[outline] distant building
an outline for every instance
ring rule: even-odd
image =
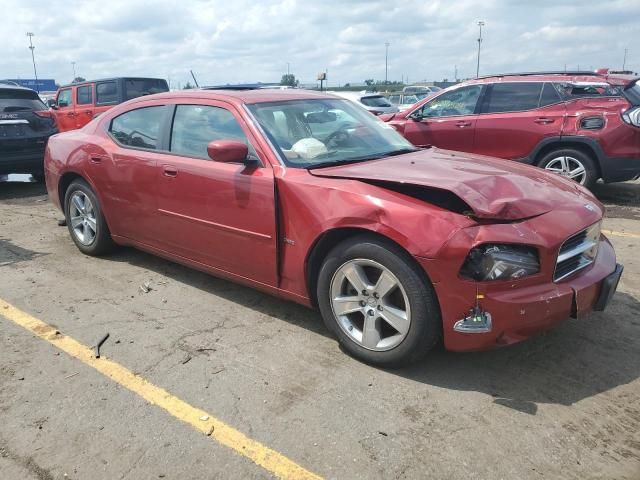
[[[37,79],[37,83],[35,79],[7,79],[7,81],[13,82],[21,86],[35,90],[41,92],[56,91],[57,89],[56,84],[54,79]]]

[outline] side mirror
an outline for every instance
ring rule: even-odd
[[[247,160],[248,152],[248,148],[246,144],[240,141],[234,140],[216,140],[209,143],[207,147],[207,151],[210,158],[214,161],[226,163],[245,163]]]
[[[57,107],[55,99],[51,98],[49,99],[48,99],[46,103],[49,108],[53,108],[55,109]]]
[[[410,114],[409,117],[410,118],[415,121],[420,121],[424,118],[422,115],[420,110],[416,110],[416,111]]]

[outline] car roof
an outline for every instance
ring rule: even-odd
[[[71,83],[60,86],[60,89],[75,86],[80,86],[88,84],[96,83],[97,82],[114,81],[123,79],[128,80],[158,80],[167,81],[161,78],[151,77],[127,76],[123,76],[121,77],[117,77],[103,78],[92,80],[87,80],[80,82]]]
[[[605,74],[589,71],[558,71],[556,72],[531,72],[500,74],[490,75],[468,80],[462,83],[466,85],[505,82],[541,82],[545,81],[552,82],[569,82],[609,83],[616,85],[625,84],[632,80],[632,77],[628,76],[613,74]]]
[[[323,98],[337,98],[333,95],[309,90],[297,89],[286,89],[282,90],[276,89],[234,90],[214,89],[216,90],[198,89],[191,89],[161,93],[137,98],[129,102],[142,101],[150,99],[173,99],[177,98],[192,99],[199,99],[224,100],[236,103],[243,103],[248,104],[294,100],[318,99]]]

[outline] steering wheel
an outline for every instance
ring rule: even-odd
[[[329,147],[329,145],[338,146],[348,140],[350,136],[348,129],[349,127],[345,125],[333,132],[326,138],[324,143]]]

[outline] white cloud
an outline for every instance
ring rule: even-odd
[[[193,69],[202,84],[279,80],[289,61],[291,70],[302,81],[314,82],[317,72],[329,69],[330,84],[384,78],[384,42],[389,41],[389,79],[409,76],[410,80],[453,78],[454,64],[462,77],[474,75],[477,50],[477,19],[485,20],[481,73],[527,70],[600,67],[621,67],[624,48],[629,47],[627,66],[640,71],[640,50],[636,40],[640,35],[640,0],[581,1],[563,0],[485,0],[481,3],[474,0],[427,1],[327,0],[322,2],[302,0],[261,1],[185,0],[180,4],[173,1],[112,0],[105,2],[42,0],[4,0],[4,11],[9,16],[0,33],[0,78],[32,77],[33,72],[26,31],[33,32],[39,76],[63,83],[71,81],[73,60],[78,74],[87,78],[127,75],[145,75],[169,78],[176,84],[190,80],[189,69]]]

